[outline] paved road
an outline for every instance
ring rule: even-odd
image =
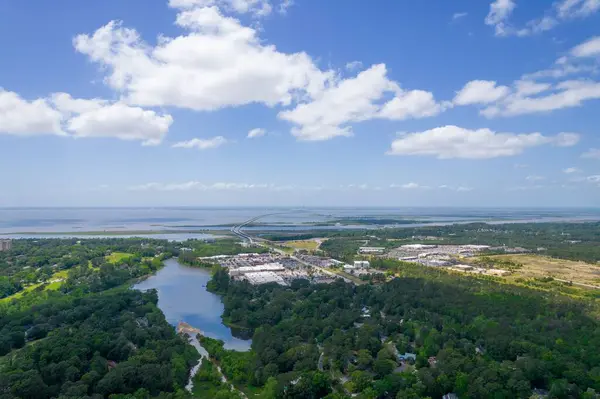
[[[255,239],[249,235],[243,232],[243,228],[248,225],[260,219],[270,216],[287,213],[289,212],[275,212],[277,213],[272,213],[260,215],[252,218],[238,225],[231,228],[231,232],[243,240],[248,241],[251,245]]]
[[[574,285],[580,286],[588,288],[596,289],[600,289],[600,286],[596,286],[578,282],[554,278],[554,280],[565,283],[570,283]]]

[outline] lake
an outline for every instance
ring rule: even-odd
[[[209,270],[205,269],[188,267],[180,264],[175,258],[165,260],[165,266],[154,275],[133,287],[143,291],[150,289],[156,289],[158,293],[158,306],[165,315],[168,322],[175,326],[181,321],[185,322],[198,329],[206,336],[224,341],[226,349],[245,351],[250,349],[251,341],[237,338],[233,336],[231,329],[223,324],[221,318],[224,310],[224,306],[219,296],[207,291],[206,286],[211,277]]]

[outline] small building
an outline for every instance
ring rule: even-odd
[[[403,245],[399,248],[401,248],[405,250],[419,250],[436,248],[438,246],[437,245],[417,244],[406,244],[408,245]]]
[[[385,248],[383,247],[360,247],[359,250],[360,253],[383,253],[385,250]]]
[[[365,269],[370,267],[370,262],[368,261],[354,261],[354,267],[357,268],[365,268]]]

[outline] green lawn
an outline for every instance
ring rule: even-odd
[[[121,252],[114,252],[107,256],[106,257],[107,261],[111,263],[116,264],[120,262],[133,256],[135,256],[133,254]]]
[[[48,283],[44,288],[44,290],[57,290],[61,287],[68,276],[68,270],[63,270],[55,273],[50,277],[49,281],[56,280],[61,280]],[[10,296],[0,299],[0,302],[7,301],[14,299],[18,299],[22,297],[26,293],[30,292],[43,285],[45,283],[36,283],[26,287],[22,290]]]

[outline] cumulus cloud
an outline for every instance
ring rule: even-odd
[[[266,134],[266,130],[262,128],[255,128],[251,130],[250,130],[247,135],[247,138],[256,138],[264,136]]]
[[[110,137],[126,140],[140,140],[146,145],[156,145],[162,141],[173,121],[172,117],[168,114],[162,115],[153,111],[127,105],[119,102],[113,103],[106,100],[96,99],[76,99],[65,93],[54,93],[47,99],[40,99],[29,101],[22,99],[17,93],[4,91],[0,91],[0,133],[19,135],[52,134],[77,138],[94,137]]]
[[[505,86],[498,86],[495,81],[475,80],[467,83],[456,95],[453,102],[458,105],[481,104],[486,104],[494,102],[508,95],[510,89]]]
[[[242,25],[238,19],[224,15],[219,8],[233,7],[235,12],[244,13],[267,1],[253,0],[171,0],[170,5],[177,9],[176,24],[185,30],[184,34],[174,37],[161,36],[156,45],[150,45],[141,38],[137,31],[125,27],[118,21],[112,21],[90,34],[80,34],[73,40],[76,50],[86,55],[106,73],[105,83],[122,94],[123,101],[140,106],[172,106],[201,111],[209,111],[257,103],[272,107],[278,106],[293,107],[279,112],[279,118],[293,123],[291,133],[301,140],[324,140],[339,136],[352,136],[351,123],[379,118],[393,120],[428,117],[443,111],[446,107],[437,103],[432,94],[421,90],[406,91],[388,77],[385,64],[374,65],[352,77],[344,78],[335,70],[321,70],[307,53],[284,53],[260,38],[256,29]],[[348,70],[361,69],[359,61],[347,64]]]
[[[434,156],[440,159],[462,158],[467,159],[483,159],[518,155],[529,148],[550,144],[561,146],[574,143],[575,138],[569,134],[567,140],[564,134],[553,136],[545,136],[540,133],[519,134],[511,133],[498,133],[488,129],[472,130],[450,125],[436,128],[421,132],[401,134],[392,144],[388,154],[395,155],[411,155]]]
[[[581,157],[582,158],[595,159],[600,159],[600,149],[594,148],[592,148],[582,154]]]
[[[264,104],[271,107],[277,105],[289,105],[294,98],[315,95],[322,91],[334,75],[331,71],[321,71],[306,53],[283,53],[260,40],[255,29],[243,26],[238,19],[224,16],[217,7],[197,7],[178,11],[176,23],[188,33],[175,37],[160,36],[156,47],[143,42],[137,31],[123,27],[119,21],[113,21],[90,34],[80,34],[73,40],[76,50],[86,55],[108,72],[106,83],[122,93],[128,102],[144,106],[172,106],[204,111],[256,103]]]
[[[348,124],[352,122],[359,122],[379,118],[393,120],[401,120],[409,118],[421,118],[434,115],[442,111],[442,106],[436,103],[431,93],[419,90],[407,91],[402,90],[397,83],[388,79],[386,66],[381,63],[361,72],[357,76],[339,81],[323,91],[311,101],[299,104],[293,109],[280,112],[279,118],[296,124],[291,133],[301,140],[325,140],[339,136],[352,136],[352,128]],[[382,100],[386,94],[395,96],[390,100],[386,102]]]
[[[24,99],[16,93],[0,88],[0,134],[8,134],[22,136],[26,136],[42,134],[48,134],[65,135],[62,129],[61,124],[63,116],[60,112],[53,108],[47,99],[36,99],[31,101]]]
[[[203,150],[217,148],[229,142],[225,137],[221,136],[217,136],[209,139],[192,138],[191,140],[174,143],[172,146],[174,148],[179,148],[194,149]]]
[[[161,143],[173,121],[171,115],[159,115],[155,112],[137,107],[131,107],[121,103],[116,103],[85,111],[67,121],[67,130],[77,137],[112,137],[124,140],[142,140],[144,145],[156,145]]]

